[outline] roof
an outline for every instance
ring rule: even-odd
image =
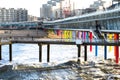
[[[115,4],[114,4],[107,8],[108,10],[113,9],[114,9],[118,6],[120,6],[120,2]],[[120,1],[120,0],[119,0],[119,1]]]
[[[64,22],[76,19],[78,19],[86,17],[98,15],[110,13],[116,12],[120,11],[120,7],[115,9],[103,11],[99,11],[91,13],[80,15],[78,16],[70,17],[62,19],[51,21],[46,21],[43,23],[53,23],[62,22],[60,23]]]

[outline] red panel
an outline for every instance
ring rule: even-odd
[[[115,46],[114,49],[114,54],[116,59],[116,63],[119,63],[119,46]],[[119,34],[114,34],[114,39],[115,41],[119,40]]]
[[[92,32],[90,32],[90,42],[92,42],[92,38],[93,38]],[[92,52],[92,45],[90,45],[90,52]]]

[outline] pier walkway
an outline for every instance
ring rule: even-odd
[[[47,45],[47,62],[51,61],[50,60],[50,45],[52,44],[67,45],[76,45],[78,48],[78,59],[81,55],[81,46],[84,46],[85,48],[84,47],[85,51],[84,49],[85,53],[84,60],[87,61],[87,46],[93,45],[108,46],[120,46],[120,41],[110,41],[106,42],[105,40],[93,40],[91,43],[89,40],[85,41],[76,39],[48,39],[40,38],[42,39],[34,38],[33,39],[31,38],[27,39],[29,38],[25,38],[23,39],[18,39],[17,41],[17,39],[5,41],[0,43],[0,49],[1,49],[1,46],[4,45],[9,45],[9,53],[10,51],[9,56],[9,60],[12,61],[12,44],[18,43],[31,44],[38,44],[39,48],[39,61],[42,62],[42,45]],[[0,53],[0,60],[2,59],[2,55],[1,57],[2,52],[1,52]],[[104,54],[106,54],[105,59],[107,59],[106,56],[107,58],[107,53]],[[3,50],[0,50],[0,51],[1,51]]]

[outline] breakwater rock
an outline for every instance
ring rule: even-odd
[[[113,59],[109,59],[107,60],[102,60],[97,62],[97,63],[90,61],[86,62],[70,61],[67,62],[62,64],[56,65],[50,65],[49,67],[48,62],[47,64],[46,62],[47,66],[43,66],[40,64],[29,64],[31,65],[24,64],[8,65],[6,65],[0,68],[0,79],[5,80],[3,79],[12,80],[24,80],[22,79],[27,80],[33,79],[48,80],[120,80],[120,64],[116,64]]]

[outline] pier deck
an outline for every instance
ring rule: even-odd
[[[80,43],[77,43],[78,40],[72,39],[36,39],[32,40],[11,40],[12,43],[26,43],[35,44],[39,43],[46,44],[57,44],[70,45],[100,45],[113,46],[120,46],[120,41],[116,40],[118,41],[113,41],[115,40],[111,41],[107,40],[109,41],[101,40],[93,40],[92,42],[88,41],[84,41],[80,40],[79,39]]]

